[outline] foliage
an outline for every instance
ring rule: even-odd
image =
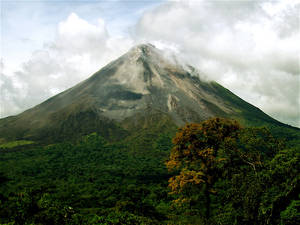
[[[192,200],[191,195],[200,191],[204,188],[204,192],[206,204],[206,218],[208,219],[210,215],[210,195],[215,193],[213,186],[218,177],[218,164],[225,159],[223,158],[217,158],[218,153],[220,146],[225,139],[235,137],[237,132],[240,128],[237,122],[229,120],[216,118],[202,122],[201,124],[188,124],[184,127],[180,129],[173,140],[174,146],[171,151],[170,158],[165,165],[171,170],[177,168],[181,169],[180,174],[169,179],[169,186],[171,189],[173,194],[184,194],[174,202],[179,203],[187,202]]]
[[[15,141],[4,143],[0,145],[0,149],[3,148],[13,148],[19,146],[29,145],[34,143],[33,141],[25,140],[17,140],[19,141]]]
[[[250,224],[258,225],[273,224],[299,224],[299,161],[300,153],[298,145],[278,141],[266,128],[241,128],[236,122],[224,119],[213,119],[199,124],[187,125],[178,132],[172,146],[171,139],[173,131],[165,129],[168,119],[157,127],[150,125],[142,130],[138,130],[129,138],[112,143],[95,133],[84,136],[74,142],[64,142],[46,146],[29,145],[25,148],[0,149],[0,224],[208,224]],[[167,159],[167,167],[172,171],[168,171],[164,163]],[[171,189],[172,195],[168,194]]]
[[[201,217],[205,224],[270,224],[289,223],[286,216],[291,214],[292,221],[296,221],[298,211],[295,206],[299,196],[299,148],[285,149],[285,145],[273,137],[266,128],[242,128],[235,122],[229,120],[215,118],[199,124],[188,124],[178,132],[173,140],[174,146],[171,151],[170,157],[166,164],[168,168],[180,174],[174,176],[169,179],[169,186],[172,195],[176,195],[175,206],[181,207],[181,211],[190,212]]]
[[[1,174],[0,195],[0,223],[14,222],[18,224],[30,223],[35,224],[93,224],[97,223],[118,224],[155,224],[157,220],[161,220],[165,218],[155,207],[168,201],[167,189],[163,188],[168,173],[164,167],[162,155],[168,155],[165,150],[154,149],[149,154],[137,155],[127,150],[128,146],[121,144],[110,144],[103,138],[94,133],[80,139],[75,143],[64,143],[16,151],[0,152],[0,170]],[[154,145],[161,146],[167,144],[162,136]]]

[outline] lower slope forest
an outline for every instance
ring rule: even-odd
[[[177,224],[230,225],[238,224],[261,225],[270,224],[291,225],[300,224],[299,173],[300,165],[299,160],[300,154],[299,143],[297,139],[286,140],[280,136],[278,131],[272,134],[267,128],[243,128],[235,121],[218,118],[214,118],[198,124],[187,124],[176,132],[168,132],[134,136],[130,141],[109,142],[97,133],[92,133],[71,142],[64,142],[43,146],[27,141],[20,141],[0,145],[0,224],[121,224]],[[299,137],[299,131],[295,130],[293,134]]]

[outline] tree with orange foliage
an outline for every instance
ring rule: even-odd
[[[166,163],[167,168],[171,171],[178,170],[180,171],[179,175],[169,178],[169,186],[172,190],[171,194],[176,194],[180,197],[175,202],[180,204],[188,202],[191,200],[190,198],[193,192],[203,191],[205,198],[206,218],[209,218],[210,214],[211,194],[214,194],[213,186],[219,174],[219,164],[226,159],[218,157],[218,151],[225,140],[236,138],[241,127],[236,121],[219,118],[213,118],[198,124],[192,123],[180,128],[173,140],[174,147],[172,149],[169,159]]]

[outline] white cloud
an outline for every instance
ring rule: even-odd
[[[100,17],[98,23],[94,25],[87,22],[74,13],[71,13],[67,19],[58,24],[57,32],[55,40],[51,43],[47,43],[43,49],[35,51],[27,62],[23,63],[20,69],[15,72],[5,71],[5,62],[1,61],[2,69],[1,70],[0,85],[1,93],[0,98],[1,106],[0,115],[2,117],[18,113],[43,101],[52,96],[76,84],[89,76],[110,61],[116,58],[127,51],[132,45],[132,41],[126,38],[118,37],[110,37],[107,31],[105,23]]]
[[[300,5],[292,1],[197,1],[171,1],[145,13],[136,26],[135,39],[151,42],[156,41],[163,41],[172,45],[176,45],[182,55],[187,61],[196,66],[208,77],[219,82],[247,101],[259,107],[267,113],[279,120],[293,125],[300,126],[300,98],[299,85],[300,81],[299,62],[300,47],[298,43],[300,39],[299,16]]]
[[[58,34],[55,43],[50,47],[56,48],[61,55],[61,53],[72,54],[83,54],[87,52],[87,49],[93,51],[93,53],[98,50],[106,49],[105,43],[108,38],[108,34],[105,25],[104,21],[100,18],[98,20],[96,25],[89,24],[88,22],[78,17],[75,13],[71,13],[66,21],[61,22],[58,26]]]

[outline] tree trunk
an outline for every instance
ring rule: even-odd
[[[210,196],[209,189],[208,185],[206,185],[204,193],[205,195],[206,200],[205,204],[206,210],[205,215],[206,219],[209,219],[210,215],[210,209],[211,201]]]

